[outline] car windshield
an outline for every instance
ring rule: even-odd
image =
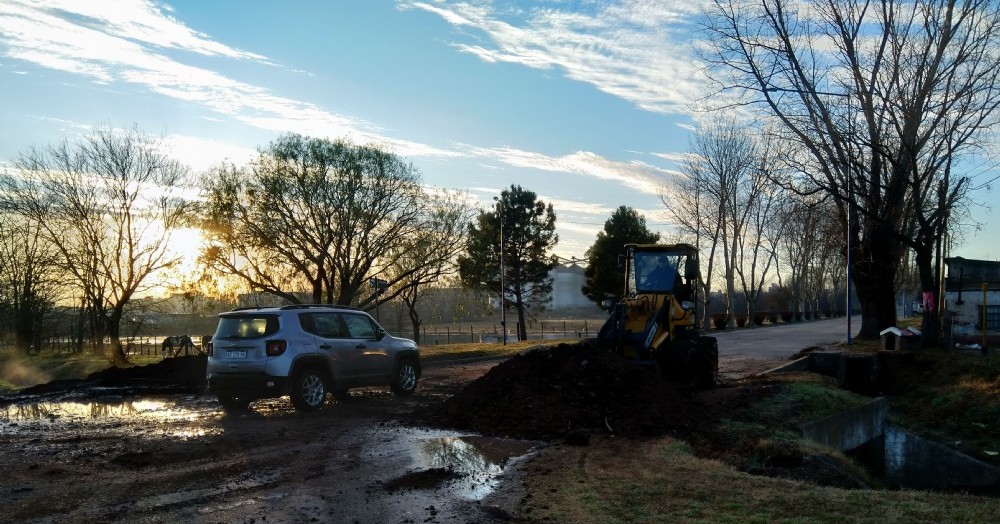
[[[256,314],[254,315],[233,315],[221,317],[216,331],[215,338],[258,338],[268,336],[278,331],[279,324],[277,315],[264,315]]]

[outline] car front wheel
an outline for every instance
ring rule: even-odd
[[[418,376],[418,370],[416,362],[411,359],[402,359],[397,365],[391,385],[392,390],[396,395],[404,396],[412,394],[416,388]]]
[[[290,398],[292,403],[295,408],[301,411],[312,411],[321,408],[324,404],[327,391],[327,386],[325,378],[320,372],[312,368],[308,368],[296,374],[290,394]]]

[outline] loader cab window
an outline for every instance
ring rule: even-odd
[[[684,267],[684,256],[660,252],[635,252],[633,265],[630,269],[629,284],[637,293],[674,293],[682,283],[681,275],[679,269]]]

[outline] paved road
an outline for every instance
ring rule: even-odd
[[[847,341],[847,317],[778,325],[710,333],[718,339],[720,359],[720,372],[724,378],[732,378],[769,369],[778,365],[803,349],[812,346],[833,344]],[[860,316],[853,316],[852,321],[852,329],[856,330],[860,325]]]

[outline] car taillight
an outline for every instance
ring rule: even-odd
[[[208,341],[206,345],[206,352],[209,357],[213,356],[214,352],[214,344],[212,341]]]
[[[269,356],[279,356],[284,353],[287,347],[286,341],[280,340],[271,340],[266,343],[266,354]]]

